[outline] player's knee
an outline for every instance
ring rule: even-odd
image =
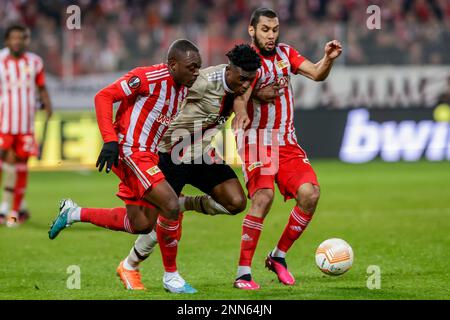
[[[252,198],[252,206],[256,207],[264,211],[270,207],[273,200],[274,194],[273,190],[269,189],[261,189],[256,192]]]
[[[308,213],[313,214],[315,210],[319,200],[320,196],[320,189],[316,186],[314,186],[310,184],[302,186],[299,190],[298,195],[300,205],[305,212]]]
[[[247,204],[247,200],[244,194],[241,195],[235,195],[231,197],[225,206],[226,209],[233,215],[239,214],[240,213],[245,210]]]
[[[135,234],[147,234],[151,232],[153,228],[153,226],[151,222],[149,221],[143,221],[145,222],[141,222],[133,224],[132,225],[133,230]]]
[[[164,208],[161,208],[165,217],[171,220],[177,220],[179,215],[180,209],[178,198],[172,198],[174,199],[170,199],[165,203]]]
[[[132,218],[129,220],[131,228],[133,231],[133,233],[138,234],[144,234],[149,233],[152,229],[152,225],[151,221],[150,221],[144,217],[140,216],[136,216]]]

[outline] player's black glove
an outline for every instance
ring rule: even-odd
[[[96,163],[96,167],[98,167],[99,172],[101,172],[106,163],[106,170],[105,168],[106,173],[109,173],[113,165],[117,167],[118,166],[119,156],[119,149],[118,142],[114,141],[105,143],[104,144],[101,151],[97,161]]]

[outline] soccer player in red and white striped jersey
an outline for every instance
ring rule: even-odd
[[[5,172],[4,198],[0,210],[0,214],[6,214],[11,208],[7,221],[7,226],[14,226],[18,223],[20,210],[24,214],[22,205],[26,187],[28,174],[27,165],[28,158],[33,155],[37,155],[37,149],[34,138],[34,122],[36,105],[38,98],[42,103],[47,115],[47,120],[52,115],[52,108],[48,93],[45,86],[45,78],[43,61],[40,57],[26,50],[29,39],[29,32],[27,28],[19,25],[13,25],[6,30],[5,35],[6,48],[0,50],[0,166]]]
[[[95,98],[97,120],[104,143],[97,164],[101,172],[106,163],[106,172],[112,171],[121,179],[117,196],[123,200],[127,207],[109,209],[81,208],[69,199],[62,201],[60,211],[49,232],[50,239],[54,239],[61,230],[75,222],[87,222],[105,228],[132,233],[147,234],[154,228],[156,219],[156,232],[162,255],[165,271],[163,283],[166,290],[179,293],[192,293],[196,291],[186,283],[177,272],[176,259],[178,245],[179,217],[180,208],[177,195],[165,179],[158,165],[159,158],[156,147],[170,124],[177,114],[181,105],[187,94],[187,88],[192,86],[199,74],[201,59],[198,48],[188,40],[177,40],[169,47],[167,63],[134,69],[98,93]],[[121,103],[113,123],[113,105],[116,101]]]
[[[274,182],[276,182],[285,199],[296,199],[296,204],[291,212],[288,223],[277,245],[266,259],[266,266],[277,274],[279,280],[286,285],[293,285],[296,281],[287,268],[285,259],[286,253],[303,232],[313,216],[320,194],[318,181],[305,152],[299,145],[296,138],[294,126],[294,105],[293,92],[290,83],[290,76],[301,74],[315,81],[322,81],[328,76],[334,60],[339,56],[342,50],[341,44],[336,39],[326,44],[324,57],[314,65],[290,45],[278,43],[279,25],[277,15],[272,9],[260,8],[253,12],[248,31],[253,40],[253,46],[258,51],[262,62],[253,91],[254,98],[248,100],[247,109],[251,122],[244,135],[238,136],[239,153],[243,161],[243,170],[249,197],[251,198],[251,207],[243,222],[240,257],[235,287],[246,290],[253,290],[261,288],[251,277],[251,263],[263,226],[264,219],[270,210],[274,195]],[[249,94],[241,98],[245,102]],[[275,90],[275,94],[269,94]]]

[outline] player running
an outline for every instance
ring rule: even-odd
[[[246,197],[239,181],[235,173],[216,153],[214,148],[211,144],[212,139],[223,127],[233,110],[233,104],[235,97],[243,94],[248,90],[255,78],[257,71],[261,64],[258,54],[248,45],[237,45],[227,55],[230,64],[223,64],[202,69],[196,82],[189,90],[185,104],[178,116],[172,123],[159,144],[159,167],[178,196],[185,185],[190,184],[207,194],[203,196],[180,198],[181,210],[193,210],[213,215],[218,214],[236,214],[243,211],[246,206]],[[141,281],[141,276],[138,268],[140,263],[148,257],[158,242],[155,231],[148,234],[139,236],[129,254],[119,265],[117,272],[126,288],[132,290],[141,290],[146,289]],[[234,123],[235,128],[244,127],[250,122],[245,112],[245,119],[240,115],[239,110],[235,110],[236,115]]]
[[[3,170],[5,174],[3,200],[0,209],[0,224],[6,222],[7,227],[13,227],[28,218],[28,212],[24,206],[24,197],[27,185],[28,175],[27,163],[30,156],[37,155],[37,148],[34,137],[34,123],[36,104],[38,98],[42,103],[43,109],[45,109],[48,121],[52,113],[52,108],[48,92],[45,85],[45,77],[43,61],[40,57],[33,53],[26,51],[29,40],[29,31],[26,27],[19,25],[12,25],[6,30],[4,39],[7,47],[0,51],[0,178]]]
[[[300,74],[316,81],[322,81],[328,76],[334,61],[341,53],[342,47],[338,41],[334,40],[325,45],[325,55],[320,61],[314,64],[301,55],[289,45],[278,43],[279,33],[279,23],[276,12],[266,8],[258,8],[253,12],[248,30],[254,47],[258,52],[263,63],[256,81],[255,90],[260,90],[259,95],[266,87],[269,91],[276,89],[277,93],[273,100],[265,101],[251,99],[248,104],[248,111],[251,122],[247,131],[238,138],[239,153],[243,161],[243,170],[251,206],[243,221],[240,258],[234,287],[245,290],[256,290],[261,286],[251,279],[251,263],[263,226],[264,219],[270,210],[274,195],[274,182],[276,182],[284,199],[296,199],[296,204],[292,210],[288,222],[278,243],[266,259],[266,266],[277,274],[279,280],[286,285],[293,285],[296,281],[287,268],[285,258],[288,250],[304,231],[313,217],[320,196],[319,185],[316,175],[309,162],[306,153],[297,143],[293,120],[293,92],[290,83],[291,75]]]
[[[98,124],[104,141],[104,145],[97,161],[97,166],[101,172],[106,164],[106,173],[112,169],[121,181],[117,195],[125,202],[126,207],[108,209],[88,208],[81,208],[71,200],[63,200],[58,214],[49,231],[49,238],[54,239],[60,231],[76,222],[87,222],[105,228],[136,234],[146,234],[153,230],[156,220],[156,232],[160,247],[165,271],[162,284],[167,291],[177,293],[192,293],[196,292],[177,272],[176,259],[178,244],[179,213],[180,209],[177,195],[167,181],[158,166],[157,146],[168,127],[176,116],[187,94],[187,88],[193,85],[199,74],[201,59],[198,48],[188,40],[177,40],[168,48],[167,63],[134,69],[109,86],[101,90],[95,97],[95,105]],[[119,101],[120,105],[113,124],[113,103]]]

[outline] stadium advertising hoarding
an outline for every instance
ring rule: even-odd
[[[103,144],[99,131],[94,111],[79,111],[73,112],[65,111],[63,112],[55,112],[45,128],[44,114],[40,113],[37,115],[35,123],[35,135],[37,143],[41,146],[42,152],[39,157],[32,157],[30,160],[30,167],[41,169],[71,169],[84,167],[93,169],[99,152]]]
[[[343,110],[297,110],[295,117],[295,124],[299,141],[308,154],[310,158],[339,158],[342,162],[355,163],[363,163],[378,159],[389,162],[402,161],[417,161],[423,159],[431,161],[450,161],[450,105],[442,104],[435,108],[405,109],[401,108],[387,109],[366,109],[362,108]]]
[[[313,109],[317,107],[323,107],[335,109],[352,108],[363,105],[369,107],[414,107],[435,106],[440,96],[450,84],[450,67],[440,66],[410,66],[406,67],[396,66],[394,73],[391,66],[361,67],[347,67],[335,66],[326,81],[318,83],[300,76],[291,77],[291,82],[295,95],[294,100],[301,109]],[[55,107],[59,109],[80,109],[85,110],[93,107],[93,98],[100,89],[113,82],[127,72],[123,71],[103,74],[79,76],[68,79],[64,79],[48,76],[48,89]]]
[[[354,109],[336,110],[317,109],[313,110],[295,110],[295,124],[298,140],[311,159],[336,158],[349,163],[361,163],[379,159],[390,162],[399,161],[417,161],[421,159],[432,161],[450,161],[450,105],[442,104],[435,108]],[[102,145],[101,139],[93,110],[83,112],[56,112],[49,124],[43,140],[44,122],[42,117],[38,117],[36,123],[36,137],[38,142],[44,141],[41,158],[31,158],[30,165],[35,168],[66,169],[81,167],[93,168]],[[235,150],[234,137],[231,130],[225,130],[225,135],[216,136],[216,143],[225,145],[225,160],[231,165],[240,165],[240,161]]]
[[[361,67],[345,67],[336,66],[326,81],[318,83],[300,76],[290,77],[296,100],[295,124],[300,142],[311,158],[337,158],[350,163],[366,162],[378,158],[387,161],[413,161],[423,158],[433,160],[449,160],[448,134],[449,130],[445,115],[436,119],[432,108],[450,88],[450,67],[436,66],[397,66],[394,73],[391,66]],[[81,76],[65,79],[48,76],[48,87],[52,101],[57,111],[47,127],[43,152],[40,158],[31,160],[31,166],[37,168],[69,168],[75,166],[93,167],[102,144],[95,118],[93,102],[95,94],[102,88],[120,77],[124,72]],[[230,131],[224,136],[215,139],[224,145],[225,160],[232,165],[240,165],[240,160],[235,151],[234,139]],[[36,122],[36,132],[38,141],[42,140],[44,123],[38,115]],[[369,109],[355,109],[361,106]]]

